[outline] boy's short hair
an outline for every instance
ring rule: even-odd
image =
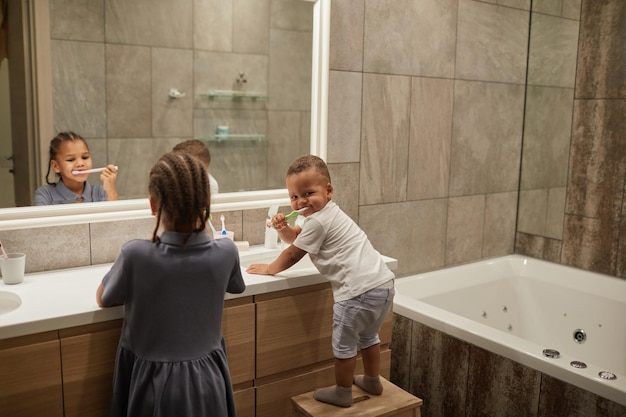
[[[326,164],[320,157],[313,155],[305,155],[296,159],[291,165],[288,169],[286,176],[294,175],[309,169],[314,169],[320,174],[328,179],[328,182],[332,182],[328,168]]]
[[[177,144],[172,150],[176,152],[184,152],[190,154],[198,159],[207,167],[210,165],[211,159],[210,151],[209,150],[205,143],[197,139],[190,139]]]

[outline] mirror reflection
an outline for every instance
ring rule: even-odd
[[[541,236],[558,239],[562,237],[572,124],[580,13],[580,7],[564,7],[560,14],[541,10],[541,4],[537,7],[533,6],[531,20],[525,118],[518,217],[518,231]]]
[[[218,182],[220,193],[284,188],[284,167],[297,156],[310,151],[313,11],[314,2],[301,0],[278,0],[233,2],[229,0],[196,1],[192,0],[136,1],[113,0],[72,2],[72,8],[63,0],[49,0],[49,68],[51,80],[52,135],[39,138],[39,157],[33,161],[36,181],[23,181],[16,177],[29,170],[13,170],[18,187],[29,187],[29,192],[2,187],[2,208],[33,204],[11,200],[11,194],[32,196],[36,187],[45,183],[50,139],[60,131],[73,131],[85,138],[89,146],[94,168],[115,165],[119,168],[116,184],[119,199],[143,198],[147,195],[147,172],[157,158],[184,140],[199,139],[207,145],[211,154],[210,172]],[[14,72],[4,70],[0,81],[12,85]],[[90,184],[102,184],[99,173],[88,176]],[[1,88],[0,103],[7,101],[5,88]],[[5,147],[8,137],[3,132],[2,141]],[[12,168],[4,165],[0,169],[6,173]],[[13,151],[2,148],[3,153],[11,155]]]

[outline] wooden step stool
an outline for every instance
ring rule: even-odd
[[[353,406],[345,408],[320,402],[313,398],[313,391],[290,398],[294,406],[294,416],[303,417],[337,417],[348,416],[371,417],[421,417],[420,408],[423,402],[420,398],[414,396],[381,377],[381,382],[383,386],[383,395],[372,395],[353,384]]]

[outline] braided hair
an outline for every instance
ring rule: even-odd
[[[48,185],[55,185],[57,182],[50,182],[49,177],[50,172],[51,168],[51,162],[56,159],[56,155],[60,150],[61,146],[64,142],[71,141],[82,141],[89,151],[87,143],[84,138],[77,134],[68,130],[67,132],[61,132],[51,140],[49,150],[49,157],[48,168],[47,173],[45,178]]]
[[[156,243],[158,229],[162,221],[175,231],[189,234],[204,230],[210,214],[210,194],[209,177],[202,163],[197,159],[183,152],[168,152],[161,157],[151,169],[149,177],[149,192],[157,208],[155,228],[153,232],[152,241]]]

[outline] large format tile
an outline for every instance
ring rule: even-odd
[[[412,368],[411,362],[412,326],[413,321],[398,314],[393,314],[393,320],[391,348],[392,353],[391,358],[390,381],[406,391],[409,391]]]
[[[73,131],[84,137],[107,137],[106,124],[107,116],[105,86],[105,50],[103,44],[71,41],[53,41],[51,43],[52,93],[55,132],[64,131]]]
[[[609,220],[615,220],[620,218],[625,181],[624,174],[626,170],[626,118],[626,100],[575,100],[574,121],[567,188],[566,213]]]
[[[272,111],[268,112],[268,131],[269,139],[266,157],[268,161],[267,184],[268,188],[285,188],[285,182],[287,169],[293,162],[298,157],[302,154],[299,146],[299,136],[301,132],[301,117],[304,113],[293,111],[288,111]]]
[[[538,407],[541,384],[541,373],[535,370],[498,355],[489,352],[473,345],[470,350],[467,389],[467,416],[478,416],[502,417],[511,416],[535,416]]]
[[[528,69],[528,84],[537,85],[574,88],[575,84],[578,46],[579,22],[557,17],[549,16],[533,12],[529,50]]]
[[[376,249],[383,254],[398,259],[398,268],[395,275],[400,276],[437,269],[444,266],[447,203],[447,199],[433,199],[404,203],[361,206],[359,213],[359,223]]]
[[[545,235],[546,227],[546,217],[549,193],[547,189],[534,189],[530,190],[521,190],[520,193],[518,208],[518,218],[517,231],[535,235]]]
[[[329,169],[334,190],[333,195],[333,199],[341,208],[344,212],[356,222],[359,222],[358,188],[359,178],[359,167],[357,163],[346,163],[338,164],[334,163],[329,165]]]
[[[51,39],[77,40],[83,41],[104,42],[104,8],[103,4],[104,0],[92,0],[88,1],[80,0],[50,0],[50,35]]]
[[[482,258],[507,255],[514,253],[514,247],[515,231],[517,212],[517,192],[508,192],[506,193],[487,194],[485,201],[484,235],[482,246]]]
[[[193,54],[191,50],[156,48],[152,48],[152,134],[156,137],[187,137],[191,139],[193,135]],[[176,88],[186,96],[176,99],[169,98],[170,88]]]
[[[520,85],[459,81],[455,81],[455,90],[452,143],[451,148],[451,166],[450,195],[454,196],[500,192],[517,190],[521,148],[524,87]]]
[[[446,236],[446,252],[445,261],[446,265],[457,264],[480,259],[482,255],[482,247],[484,235],[485,203],[485,195],[476,195],[474,196],[450,198],[448,206]]]
[[[269,46],[270,0],[235,0],[233,8],[233,52],[238,53],[258,54],[267,55]]]
[[[421,410],[424,416],[433,417],[444,417],[474,415],[480,414],[466,414],[466,403],[470,400],[467,395],[467,376],[470,365],[470,351],[472,347],[467,343],[417,322],[413,322],[411,361],[411,372],[410,392],[420,398],[425,399]]]
[[[156,224],[156,218],[146,218],[148,219],[128,220],[117,222],[111,222],[93,223],[89,224],[90,236],[91,262],[93,265],[114,262],[124,244],[130,240],[135,239],[145,239],[150,240]]]
[[[405,0],[387,0],[383,1],[366,1],[365,6],[364,45],[364,71],[368,72],[437,77],[450,78],[454,77],[457,15],[457,0],[425,0],[421,1]]]
[[[405,201],[407,190],[407,175],[409,132],[410,92],[410,77],[368,74],[364,74],[363,86],[362,137],[361,141],[360,204],[370,204]]]
[[[358,71],[362,70],[363,64],[363,33],[365,6],[364,0],[343,0],[331,2],[331,12],[329,52],[329,66],[331,70],[339,70]]]
[[[592,1],[583,2],[581,19],[577,77],[576,82],[576,96],[582,98],[626,98],[626,31],[624,27],[624,21],[626,14],[626,3],[622,0],[611,0],[602,2]]]
[[[567,185],[567,179],[572,126],[572,114],[574,102],[574,90],[570,89],[532,86],[528,86],[527,89],[524,137],[522,156],[521,189],[526,190],[538,188],[547,188]]]
[[[339,71],[330,71],[329,77],[328,120],[328,151],[328,162],[332,163],[351,162],[359,162],[360,154],[362,86],[363,74],[359,73]]]
[[[408,170],[408,181],[407,200],[413,200],[448,197],[450,163],[451,124],[453,101],[453,80],[416,77],[412,79],[410,136]]]
[[[515,253],[528,256],[556,263],[561,263],[561,249],[562,241],[524,233],[516,232]]]
[[[200,50],[229,52],[233,50],[233,8],[235,3],[233,1],[215,0],[193,0],[193,44],[195,49]]]
[[[151,73],[151,49],[146,47],[108,44],[106,48],[106,77],[107,137],[148,137],[152,135],[152,96]]]
[[[193,0],[161,0],[157,1],[151,0],[136,0],[132,1],[118,0],[107,0],[105,3],[106,41],[110,43],[132,45],[157,46],[175,48],[193,48],[193,29]]]
[[[566,214],[564,224],[563,239],[561,263],[579,268],[611,275],[615,275],[619,237],[620,223],[615,221],[601,220]]]
[[[457,41],[456,52],[456,78],[460,79],[505,82],[520,84],[525,84],[528,41],[528,27],[529,17],[526,11],[468,0],[460,0],[459,4]]]

